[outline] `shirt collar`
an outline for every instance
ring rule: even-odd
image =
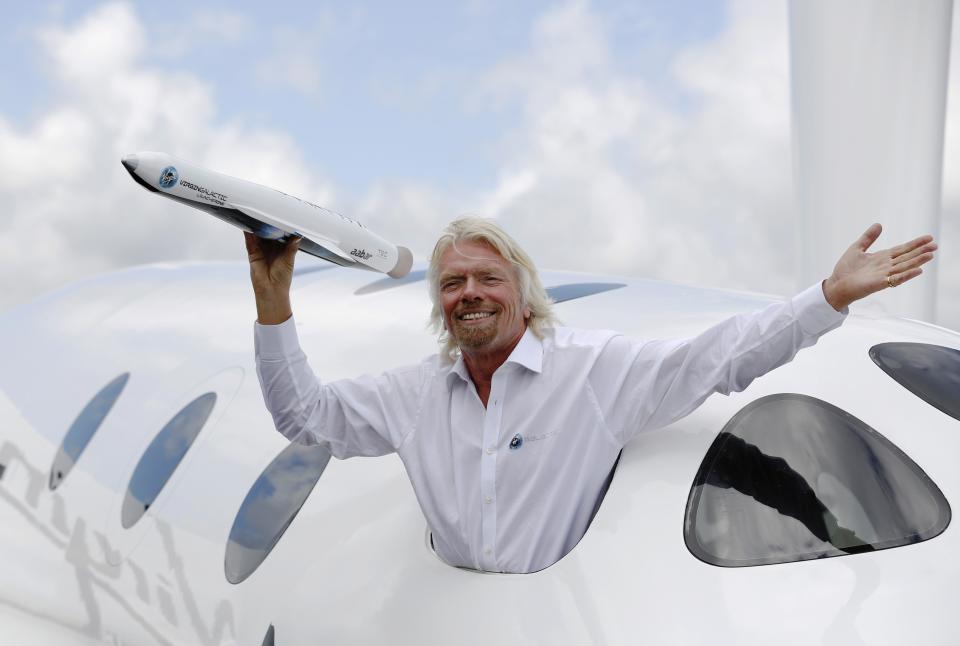
[[[514,363],[524,367],[536,373],[542,373],[543,345],[542,340],[536,337],[528,326],[520,340],[504,363]],[[458,375],[463,381],[470,383],[470,376],[461,353],[451,368],[450,373]]]

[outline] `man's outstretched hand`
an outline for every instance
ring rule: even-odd
[[[882,230],[881,225],[877,223],[870,226],[859,239],[850,246],[837,263],[831,276],[822,283],[825,298],[838,312],[855,301],[880,290],[898,286],[922,274],[920,266],[932,260],[937,246],[929,234],[888,249],[868,253],[867,249],[876,241]]]
[[[244,232],[246,248],[250,265],[251,280],[255,295],[259,322],[263,325],[272,325],[281,323],[289,318],[292,314],[289,295],[293,275],[295,255],[299,247],[300,238],[293,238],[285,244],[278,241],[262,239],[249,232]]]

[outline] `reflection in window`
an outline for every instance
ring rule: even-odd
[[[743,566],[790,562],[884,549],[927,540],[941,533],[949,523],[951,511],[940,490],[908,456],[866,424],[831,404],[805,395],[779,394],[762,398],[745,407],[731,419],[710,447],[697,475],[687,503],[684,532],[686,544],[693,554],[707,563],[722,566]]]
[[[98,392],[83,409],[71,425],[66,434],[54,458],[49,477],[49,489],[54,490],[61,484],[73,467],[119,397],[129,379],[130,373],[124,373],[111,381]]]
[[[960,350],[936,345],[901,342],[891,342],[875,345],[870,349],[869,354],[873,361],[896,381],[931,405],[960,421]]]
[[[174,416],[161,430],[147,448],[133,472],[121,509],[121,520],[123,528],[130,528],[138,521],[152,504],[183,458],[209,417],[216,401],[216,393],[209,392],[192,401]]]
[[[266,468],[252,486],[238,512],[228,539],[225,556],[225,574],[228,581],[235,584],[243,581],[257,569],[279,540],[302,506],[322,474],[331,456],[326,445],[303,445],[293,442],[283,449]]]

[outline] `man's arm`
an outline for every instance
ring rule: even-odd
[[[874,224],[845,251],[830,278],[806,290],[786,303],[772,305],[759,311],[735,316],[712,327],[695,337],[638,342],[617,336],[606,347],[593,375],[594,386],[611,430],[625,443],[644,428],[660,428],[690,413],[714,392],[728,393],[745,389],[754,379],[792,360],[798,351],[815,343],[821,335],[842,324],[847,305],[876,291],[908,281],[921,273],[920,266],[932,259],[936,246],[929,235],[873,254],[865,252],[880,234],[880,224]]]
[[[292,317],[281,324],[273,325],[255,324],[256,369],[266,407],[271,414],[277,431],[290,440],[305,444],[323,443],[329,446],[333,456],[342,459],[355,456],[379,456],[395,451],[414,427],[425,374],[423,365],[391,370],[377,377],[366,376],[322,384],[311,369],[298,341],[295,321]]]
[[[382,455],[394,451],[412,427],[418,403],[422,380],[421,367],[394,370],[375,378],[369,376],[322,385],[313,372],[300,346],[290,301],[290,290],[299,237],[284,243],[261,239],[250,233],[244,233],[257,309],[258,319],[254,326],[256,369],[266,407],[271,414],[277,431],[292,441],[327,444],[336,458]]]
[[[733,316],[692,337],[640,341],[623,336],[614,337],[604,348],[590,378],[610,429],[624,444],[643,430],[663,427],[689,414],[715,392],[727,394],[744,390],[754,379],[792,360],[798,351],[815,343],[821,334],[840,326],[847,312],[837,312],[826,300],[820,284],[814,284],[787,302],[772,304],[760,310]]]

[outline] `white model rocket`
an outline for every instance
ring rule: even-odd
[[[412,254],[407,248],[390,243],[367,229],[358,222],[324,208],[271,188],[209,170],[159,152],[142,152],[125,156],[121,163],[138,184],[151,191],[209,213],[244,230],[263,238],[284,241],[293,236],[302,236],[299,250],[339,265],[371,269],[399,279],[408,273],[412,264]]]

